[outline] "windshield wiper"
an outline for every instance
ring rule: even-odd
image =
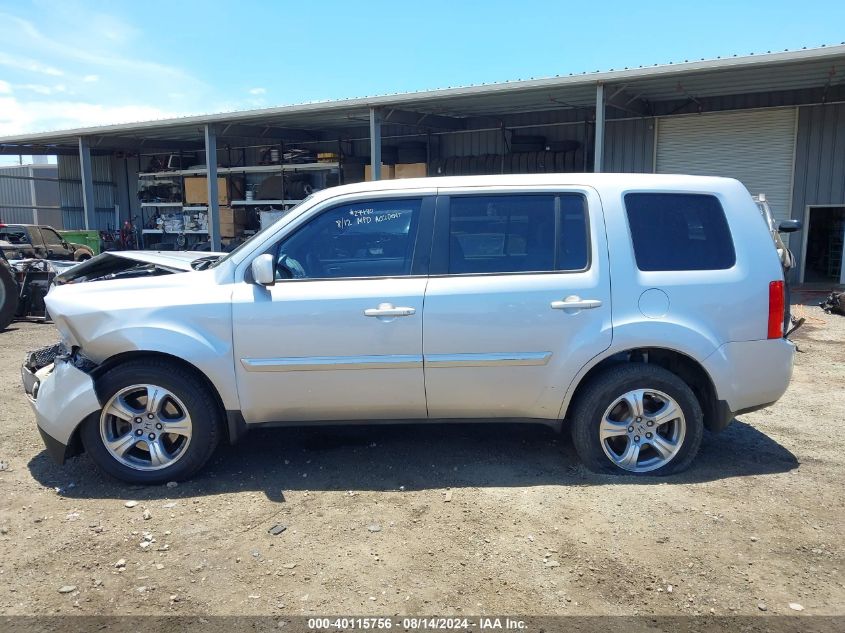
[[[204,270],[208,267],[215,262],[220,259],[221,255],[211,255],[194,260],[191,264],[191,267],[195,270]]]

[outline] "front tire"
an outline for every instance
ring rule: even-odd
[[[80,434],[84,447],[99,468],[107,474],[130,484],[157,484],[187,479],[198,471],[210,458],[220,438],[223,420],[221,411],[207,384],[193,372],[178,364],[162,359],[146,359],[126,362],[111,369],[98,380],[97,392],[104,405],[103,410],[88,417],[83,423]]]
[[[593,472],[634,475],[668,475],[687,469],[699,450],[703,434],[703,415],[700,404],[689,386],[678,376],[659,366],[640,363],[630,363],[608,369],[591,380],[574,404],[571,429],[574,446],[583,463]]]

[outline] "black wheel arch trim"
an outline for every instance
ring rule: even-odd
[[[598,374],[615,365],[640,361],[629,359],[621,359],[621,356],[645,352],[649,354],[649,362],[662,367],[675,374],[691,387],[697,398],[704,414],[704,426],[708,431],[719,432],[727,426],[738,412],[731,412],[727,402],[719,399],[713,379],[702,363],[688,353],[669,347],[646,345],[607,353],[610,347],[597,355],[584,367],[590,367],[572,381],[567,391],[568,400],[564,400],[560,414],[563,419],[569,415],[579,394]],[[706,380],[700,382],[695,380],[687,372],[691,368]],[[681,365],[676,364],[672,359],[682,359]],[[658,360],[651,361],[651,354]]]
[[[68,443],[64,444],[49,434],[39,427],[38,429],[48,454],[58,465],[62,465],[70,458],[83,452],[83,449],[78,434],[78,427],[74,431]]]

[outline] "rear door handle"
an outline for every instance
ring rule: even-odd
[[[364,309],[364,315],[368,317],[401,317],[414,315],[416,311],[414,307],[395,307],[389,303],[382,303],[376,308]]]
[[[602,300],[590,299],[582,299],[576,295],[571,295],[562,301],[554,301],[550,304],[552,309],[567,310],[571,309],[575,310],[586,309],[592,309],[600,307],[602,304]]]

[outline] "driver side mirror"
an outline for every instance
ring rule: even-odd
[[[802,229],[802,220],[793,219],[781,220],[778,226],[778,231],[784,233],[791,233]]]
[[[275,285],[275,259],[273,255],[269,254],[262,254],[255,258],[251,264],[251,270],[254,281],[258,284],[269,287]]]

